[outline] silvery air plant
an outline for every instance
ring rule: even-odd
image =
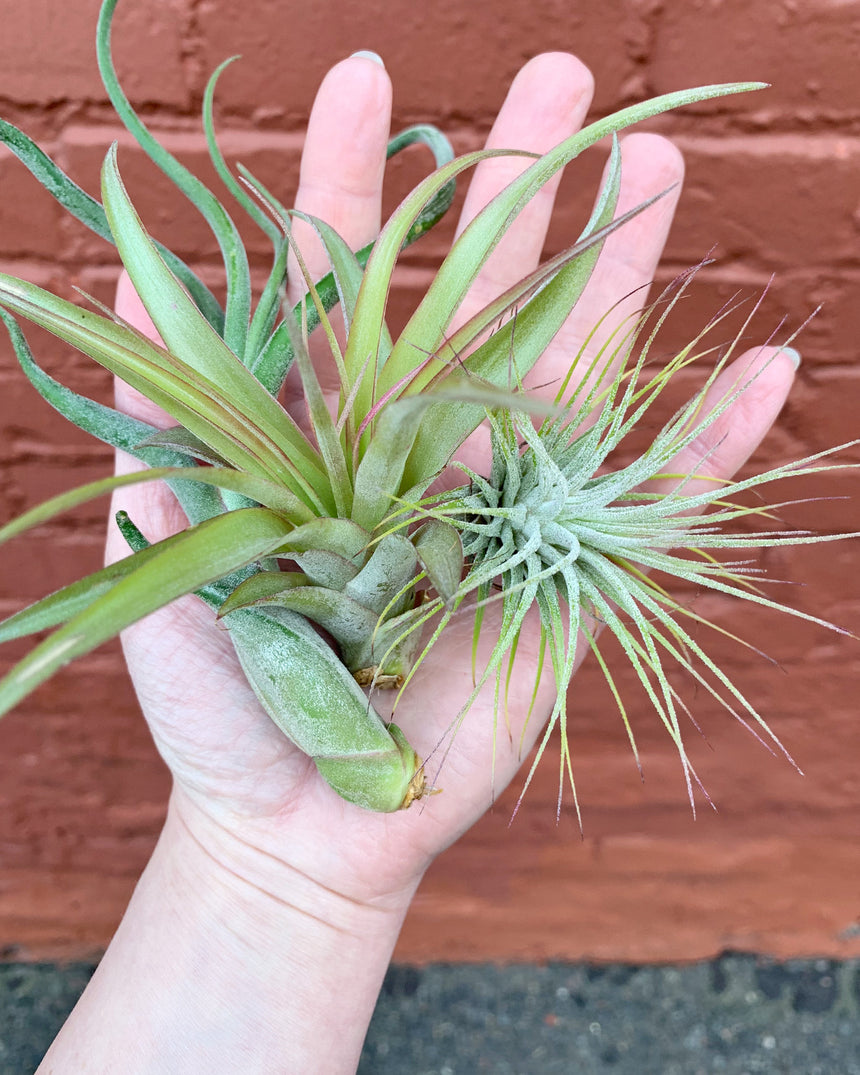
[[[68,211],[114,245],[161,338],[157,345],[94,302],[82,309],[22,280],[0,275],[0,310],[22,368],[39,393],[77,426],[148,463],[150,470],[90,483],[46,502],[0,529],[4,541],[76,505],[132,482],[167,480],[188,517],[188,529],[150,546],[142,519],[116,518],[131,555],[39,601],[0,624],[0,642],[54,628],[0,683],[0,714],[7,711],[56,670],[182,594],[196,593],[228,629],[245,674],[269,715],[343,798],[373,811],[395,811],[424,796],[435,781],[395,723],[383,722],[373,706],[378,689],[408,690],[412,673],[454,616],[474,610],[476,640],[488,602],[502,602],[501,627],[485,666],[475,668],[475,692],[494,681],[498,711],[503,709],[524,616],[536,604],[542,624],[540,674],[555,676],[557,698],[537,756],[555,728],[562,732],[562,780],[574,785],[564,706],[578,637],[596,653],[636,749],[614,678],[598,647],[596,624],[614,633],[678,750],[692,799],[695,779],[681,735],[682,702],[663,667],[677,662],[762,738],[777,743],[757,711],[684,628],[697,614],[673,600],[651,571],[774,608],[738,562],[721,563],[713,553],[820,540],[810,533],[725,532],[724,526],[763,509],[741,506],[735,495],[785,476],[812,473],[826,465],[816,456],[745,480],[714,483],[700,493],[680,474],[670,491],[649,492],[649,481],[666,473],[674,456],[732,403],[729,397],[705,414],[701,394],[663,426],[644,455],[614,467],[613,456],[678,371],[709,350],[698,339],[664,365],[648,364],[655,318],[661,321],[689,281],[684,278],[649,318],[622,327],[597,356],[570,355],[580,390],[560,386],[555,406],[540,410],[521,385],[582,294],[606,237],[634,214],[615,218],[621,173],[615,132],[677,106],[760,87],[753,83],[706,87],[662,96],[601,119],[538,158],[489,204],[455,242],[401,334],[392,339],[383,317],[398,253],[436,222],[451,202],[455,177],[492,153],[454,157],[446,140],[432,127],[411,128],[391,141],[390,154],[418,140],[434,151],[437,169],[403,200],[372,246],[354,253],[326,222],[306,217],[325,248],[332,272],[315,285],[305,272],[307,295],[295,311],[282,308],[293,214],[244,169],[237,180],[222,157],[213,129],[214,72],[204,98],[203,121],[213,163],[235,201],[272,239],[272,270],[256,305],[252,299],[247,255],[231,218],[215,196],[160,145],[137,117],[116,81],[109,32],[117,0],[103,0],[96,37],[99,66],[111,101],[130,133],[207,220],[220,245],[227,277],[224,308],[190,269],[148,234],[124,190],[114,146],[103,161],[101,203],[80,190],[21,130],[0,124],[1,138]],[[541,185],[589,146],[608,137],[613,142],[606,180],[590,221],[574,243],[455,330],[450,327],[462,300],[495,245]],[[76,347],[166,410],[176,425],[161,431],[75,393],[37,366],[15,318],[25,318]],[[492,430],[493,460],[489,475],[463,470],[464,486],[437,495],[434,484],[464,441],[484,421]],[[307,350],[312,331],[324,334],[341,383],[335,414],[330,413]],[[292,366],[300,377],[311,428],[306,434],[277,400]],[[346,342],[340,343],[327,316],[339,304]],[[732,352],[730,346],[708,378],[703,393]],[[450,716],[454,730],[468,708]]]

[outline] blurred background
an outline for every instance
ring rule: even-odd
[[[531,55],[556,48],[578,53],[597,77],[593,118],[645,97],[698,84],[753,79],[772,82],[771,90],[686,109],[648,125],[676,139],[687,160],[687,180],[659,284],[714,251],[656,346],[661,355],[686,342],[734,295],[765,298],[747,339],[785,338],[822,307],[796,343],[804,358],[791,401],[752,466],[761,468],[856,438],[860,391],[856,362],[860,320],[860,4],[852,0],[607,0],[599,5],[567,0],[439,0],[420,6],[405,0],[368,0],[362,5],[245,0],[240,9],[225,0],[154,0],[119,4],[114,53],[126,92],[160,138],[214,187],[198,115],[206,78],[227,55],[244,55],[220,80],[217,112],[223,147],[288,203],[295,188],[303,131],[315,90],[328,67],[359,48],[380,52],[394,81],[396,129],[418,121],[438,124],[461,152],[480,146],[515,72]],[[674,748],[619,654],[607,646],[640,745],[645,777],[641,782],[610,692],[592,662],[577,677],[568,707],[585,834],[567,809],[556,823],[557,768],[548,757],[512,825],[516,783],[486,818],[431,869],[408,918],[395,957],[401,964],[452,961],[687,962],[737,950],[777,957],[860,957],[860,783],[857,724],[860,646],[854,637],[690,591],[692,608],[765,652],[769,659],[712,631],[697,635],[764,714],[806,775],[768,753],[693,683],[677,681],[705,736],[688,727],[688,750],[717,809],[702,801],[693,820]],[[14,962],[95,959],[107,943],[159,832],[169,786],[113,643],[67,669],[5,719],[0,729],[0,959]],[[26,130],[87,190],[97,194],[99,166],[110,142],[120,140],[120,166],[146,226],[217,287],[217,250],[204,225],[123,133],[100,86],[93,52],[98,0],[0,0],[0,115]],[[0,268],[73,298],[76,286],[110,303],[118,270],[113,250],[66,216],[11,154],[0,147]],[[0,519],[52,494],[110,472],[110,453],[56,417],[25,381],[6,338],[0,342]],[[0,616],[100,566],[104,503],[95,503],[3,548],[0,564]],[[768,592],[803,611],[860,632],[857,540],[765,554],[760,562],[781,584]],[[840,534],[860,530],[860,475],[847,471],[781,487],[779,497],[823,498],[781,509],[780,525]],[[572,242],[587,217],[605,155],[599,147],[568,169],[547,254]],[[401,324],[454,234],[452,218],[406,253],[392,304],[392,321]],[[48,370],[87,394],[108,401],[111,387],[104,372],[43,333],[28,329],[30,343]],[[386,190],[390,209],[430,167],[429,155],[416,147],[391,162]],[[247,231],[256,274],[265,279],[267,241]],[[750,305],[711,337],[714,345],[730,340]],[[24,651],[13,643],[0,652],[3,671]]]

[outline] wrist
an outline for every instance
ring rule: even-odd
[[[159,844],[166,863],[172,863],[178,885],[208,901],[209,913],[217,917],[227,905],[251,918],[278,928],[279,916],[307,916],[329,924],[340,934],[366,936],[369,928],[375,934],[399,927],[422,877],[422,870],[375,871],[374,883],[385,872],[385,882],[368,884],[366,874],[350,868],[350,854],[335,840],[328,841],[315,830],[308,831],[301,818],[279,821],[267,818],[261,822],[245,819],[235,824],[198,807],[188,796],[174,789]]]
[[[417,883],[373,898],[359,897],[289,861],[289,845],[275,855],[216,823],[177,794],[173,797],[159,850],[163,856],[158,883],[185,911],[184,937],[193,939],[186,970],[203,957],[211,984],[205,1007],[214,1024],[234,1028],[221,1047],[236,1049],[236,1061],[215,1071],[319,1070],[333,1073],[354,1071],[383,978]],[[249,1059],[257,1054],[257,1069]]]
[[[163,833],[113,941],[84,997],[47,1057],[45,1070],[57,1074],[81,1070],[80,1042],[86,1042],[87,1071],[108,1073],[121,1068],[129,1074],[184,1071],[267,1073],[273,1071],[324,1071],[333,1075],[355,1071],[367,1026],[412,892],[406,891],[369,903],[321,884],[307,873],[247,843],[201,814],[183,796],[174,794]]]

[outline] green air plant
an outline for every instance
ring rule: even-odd
[[[461,465],[470,483],[420,508],[427,516],[457,528],[469,570],[447,604],[454,608],[472,592],[478,596],[473,630],[476,653],[485,606],[496,600],[502,603],[502,626],[463,713],[488,681],[495,680],[496,712],[504,710],[524,618],[535,603],[540,613],[541,632],[535,694],[548,652],[558,694],[516,809],[556,728],[561,730],[559,814],[565,782],[569,784],[581,824],[567,726],[566,700],[579,643],[592,650],[613,694],[638,766],[639,756],[634,734],[612,673],[597,644],[602,626],[616,637],[678,751],[693,812],[695,787],[706,793],[687,756],[678,714],[692,716],[666,674],[664,658],[674,660],[767,747],[769,743],[796,764],[756,709],[683,625],[685,620],[722,630],[670,595],[652,572],[747,600],[840,631],[830,623],[769,599],[755,583],[757,571],[748,561],[720,562],[711,550],[742,550],[829,540],[828,536],[801,531],[749,530],[730,534],[723,527],[742,519],[772,518],[776,505],[745,505],[737,495],[783,478],[815,474],[834,467],[822,461],[838,447],[743,479],[722,481],[673,472],[672,459],[706,432],[749,385],[734,388],[706,413],[703,405],[708,391],[737,348],[750,318],[716,363],[701,390],[660,428],[646,451],[624,458],[625,443],[678,371],[711,351],[704,339],[736,306],[732,304],[671,360],[649,373],[648,360],[657,332],[694,277],[696,268],[682,275],[628,331],[619,330],[590,363],[583,345],[556,397],[554,410],[536,426],[532,415],[513,406],[489,414],[493,452],[491,474],[482,476]],[[584,373],[578,387],[565,396],[574,371]]]
[[[136,115],[118,84],[111,57],[110,28],[117,0],[103,0],[97,32],[98,61],[107,93],[129,132],[206,219],[223,254],[227,298],[223,307],[189,267],[150,237],[125,192],[115,146],[105,156],[100,202],[83,192],[21,131],[0,121],[0,137],[67,210],[113,244],[164,343],[155,344],[98,304],[83,309],[22,280],[0,274],[0,310],[23,370],[39,393],[77,426],[149,464],[148,471],[96,481],[53,499],[0,528],[3,541],[78,504],[132,482],[167,480],[188,517],[188,529],[150,546],[142,519],[116,518],[131,555],[19,611],[0,625],[0,642],[54,628],[0,683],[0,713],[4,713],[63,665],[183,594],[196,593],[226,625],[249,682],[274,721],[345,799],[379,812],[399,809],[426,793],[424,765],[395,724],[382,721],[371,704],[374,687],[407,689],[412,672],[470,592],[478,595],[477,631],[485,602],[500,597],[504,604],[503,630],[477,686],[495,674],[499,700],[526,609],[537,601],[559,695],[547,732],[561,723],[578,629],[599,656],[593,623],[601,619],[620,639],[691,774],[678,727],[679,700],[665,677],[660,658],[668,654],[693,672],[692,656],[700,657],[739,705],[763,728],[760,717],[679,625],[680,608],[644,572],[652,567],[766,604],[736,567],[716,564],[707,549],[813,539],[807,535],[722,536],[717,527],[746,513],[725,497],[773,478],[816,469],[812,460],[706,493],[648,494],[647,485],[701,426],[695,404],[673,418],[640,460],[604,474],[606,459],[695,348],[645,379],[646,346],[634,349],[637,331],[617,346],[633,357],[608,384],[599,376],[583,398],[560,399],[537,427],[521,384],[581,296],[606,237],[643,207],[616,218],[621,167],[615,132],[677,106],[760,87],[755,83],[712,86],[662,96],[595,122],[531,163],[459,236],[399,337],[392,339],[383,316],[399,252],[431,227],[450,205],[457,175],[496,151],[454,156],[445,138],[432,127],[411,128],[392,140],[390,153],[418,141],[431,148],[438,168],[404,199],[373,245],[355,253],[327,223],[306,216],[325,248],[332,272],[316,284],[303,272],[307,295],[294,311],[282,309],[293,214],[243,168],[238,182],[223,158],[214,133],[213,101],[219,66],[204,95],[203,122],[213,163],[234,200],[272,240],[272,270],[254,304],[246,252],[228,212],[210,191],[161,146]],[[578,240],[455,330],[450,327],[461,302],[493,248],[531,197],[566,164],[604,137],[613,139],[609,168],[596,208]],[[164,409],[177,424],[163,432],[80,395],[49,376],[35,361],[15,318],[23,317],[72,344]],[[469,487],[434,497],[430,488],[469,434],[490,417],[495,457],[490,475],[468,474]],[[324,334],[341,381],[336,410],[330,413],[307,350],[313,330]],[[296,365],[312,427],[304,432],[277,400],[288,371]],[[327,315],[339,304],[346,342],[340,344]],[[702,521],[685,514],[710,504],[717,509]],[[584,414],[594,411],[597,420],[572,437]]]

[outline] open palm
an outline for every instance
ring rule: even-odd
[[[545,674],[524,740],[520,733],[530,705],[539,634],[537,618],[522,633],[509,700],[511,730],[494,735],[492,684],[478,697],[448,751],[450,726],[472,690],[471,617],[466,613],[450,624],[398,704],[397,720],[444,792],[407,812],[378,816],[344,802],[320,778],[314,766],[272,725],[244,678],[227,633],[198,599],[186,596],[127,630],[122,641],[143,710],[175,781],[172,807],[201,842],[254,849],[255,856],[301,871],[321,885],[367,903],[413,887],[431,860],[472,824],[513,777],[551,709],[556,692],[550,671]],[[295,206],[332,224],[354,249],[372,240],[379,231],[382,177],[391,106],[391,87],[383,68],[366,57],[354,57],[333,68],[321,88],[311,118]],[[571,360],[600,318],[614,307],[606,332],[642,306],[669,229],[684,169],[678,151],[662,137],[635,133],[624,140],[619,214],[673,185],[675,189],[609,238],[586,292],[528,381],[553,396]],[[591,75],[575,58],[550,53],[531,61],[516,79],[491,134],[488,146],[546,151],[580,127],[590,104]],[[696,468],[705,454],[712,474],[728,478],[756,446],[780,408],[791,382],[792,366],[786,358],[768,363],[774,350],[761,349],[735,360],[713,387],[714,398],[763,369],[753,385],[707,432],[708,443],[688,445],[676,469]],[[558,184],[549,184],[530,204],[487,262],[457,317],[460,322],[538,265]],[[122,489],[114,503],[140,522],[149,540],[159,540],[187,524],[171,493],[159,484]],[[522,158],[498,158],[479,165],[465,200],[461,228],[524,167]],[[155,331],[125,276],[116,299],[118,313],[145,331]],[[171,421],[126,386],[117,384],[119,407],[158,426]],[[487,430],[478,430],[463,448],[462,459],[475,470],[487,472],[490,458]],[[309,228],[295,227],[311,274],[322,276],[328,265]],[[113,528],[108,539],[108,559],[127,555],[123,541]],[[491,607],[482,637],[492,636]],[[130,470],[138,464],[124,457],[119,467]],[[382,713],[385,697],[374,697]]]

